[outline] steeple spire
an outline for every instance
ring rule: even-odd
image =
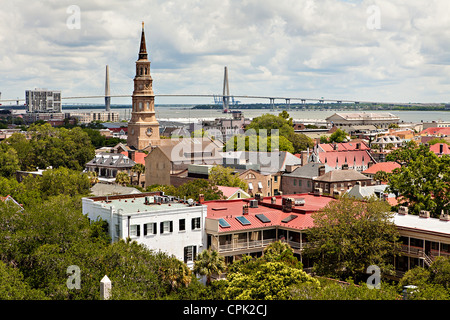
[[[142,31],[141,36],[140,49],[138,59],[140,60],[144,60],[148,59],[148,57],[146,47],[145,39],[144,26],[144,22],[142,22]]]

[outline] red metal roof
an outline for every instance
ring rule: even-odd
[[[425,129],[419,133],[422,135],[426,135],[424,134],[431,135],[450,135],[450,127],[431,127],[429,128]]]
[[[311,194],[296,194],[294,195],[275,196],[276,202],[271,204],[271,197],[264,198],[262,203],[255,208],[248,207],[248,214],[245,216],[250,223],[249,225],[243,225],[235,218],[238,216],[243,216],[243,205],[249,205],[249,199],[229,200],[223,200],[207,201],[203,203],[207,205],[207,217],[213,219],[218,219],[223,218],[231,226],[226,228],[219,227],[219,232],[230,232],[243,230],[258,229],[274,226],[281,226],[299,230],[309,228],[313,226],[313,221],[311,214],[325,207],[330,202],[335,198],[323,196],[315,196]],[[294,206],[292,212],[283,212],[281,208],[282,197],[301,198],[305,199],[305,204],[301,206]],[[263,214],[271,221],[265,223],[257,218],[255,214]],[[292,214],[298,217],[286,223],[281,221]]]
[[[374,174],[378,172],[379,171],[383,171],[387,173],[391,173],[394,169],[401,167],[397,162],[381,162],[373,165],[361,173],[366,174]]]
[[[352,167],[360,166],[364,165],[366,165],[373,160],[367,150],[356,150],[352,151],[335,151],[319,152],[319,158],[320,162],[334,168],[335,168],[337,163],[339,167],[343,165],[343,164],[347,164]]]
[[[437,143],[435,144],[430,146],[430,151],[431,151],[437,155],[446,154],[450,154],[450,150],[449,146],[445,143],[442,143],[442,154],[440,150],[441,146],[440,147],[441,143]]]
[[[335,143],[319,144],[319,146],[322,150],[326,152],[331,151],[343,151],[364,150],[370,150],[369,146],[363,141],[357,141],[359,142],[355,142]],[[358,147],[358,143],[359,145],[359,150]]]

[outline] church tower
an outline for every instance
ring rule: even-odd
[[[143,150],[151,145],[156,145],[160,144],[159,125],[155,115],[154,104],[154,93],[152,87],[152,78],[150,74],[150,63],[146,48],[144,28],[144,22],[142,22],[142,29],[140,47],[138,58],[136,62],[136,75],[134,79],[134,89],[132,97],[132,108],[131,119],[128,124],[128,134],[127,143],[129,147],[139,150]]]

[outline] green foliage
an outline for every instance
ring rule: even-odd
[[[212,167],[209,173],[209,179],[213,185],[219,186],[238,187],[242,189],[246,189],[247,185],[237,174],[233,173],[233,169],[228,167],[224,167],[219,165],[215,165],[217,166]]]
[[[4,143],[0,143],[0,176],[6,177],[8,178],[12,176],[16,173],[16,171],[20,169],[18,156],[16,151],[10,146]]]
[[[428,141],[428,145],[432,146],[433,145],[439,143],[439,144],[441,143],[450,145],[450,143],[444,139],[442,138],[434,138]]]
[[[45,300],[46,298],[43,292],[32,288],[24,281],[22,273],[17,269],[11,266],[7,266],[4,262],[0,261],[0,300]]]
[[[365,277],[367,266],[376,265],[384,272],[388,272],[392,267],[386,262],[390,255],[395,254],[397,246],[395,242],[398,238],[398,232],[394,224],[390,221],[391,217],[390,208],[386,201],[371,199],[363,202],[343,196],[339,200],[331,202],[321,211],[313,214],[314,228],[308,229],[308,236],[311,246],[305,249],[305,255],[316,261],[314,268],[317,274],[325,276],[344,280],[350,277],[357,279]]]
[[[390,173],[388,173],[386,172],[381,170],[376,172],[373,178],[373,180],[378,181],[384,182],[388,182],[389,181]]]
[[[339,143],[347,141],[347,133],[343,130],[338,128],[336,131],[331,134],[328,140],[328,143],[332,143],[334,142]]]
[[[138,186],[140,186],[140,182],[141,174],[144,174],[145,172],[145,165],[144,165],[140,163],[136,163],[131,169],[131,171],[137,174],[138,178]]]
[[[253,118],[252,122],[247,126],[247,130],[254,129],[258,135],[261,129],[267,130],[267,136],[271,136],[272,134],[271,130],[278,130],[280,136],[284,136],[287,137],[294,133],[294,130],[292,124],[292,119],[288,120],[285,114],[278,115],[278,116],[270,114],[264,114],[260,116]]]
[[[345,284],[331,280],[319,278],[320,286],[308,283],[303,283],[293,287],[291,293],[293,299],[298,300],[397,300],[401,298],[396,287],[382,281],[380,289],[369,289],[365,283],[357,285],[352,282],[349,282]]]
[[[127,172],[118,172],[115,179],[115,183],[116,183],[120,185],[126,186],[126,185],[130,184],[131,180],[130,177]]]
[[[319,282],[302,270],[291,267],[282,262],[263,262],[255,272],[249,273],[236,272],[227,275],[227,279],[229,283],[226,293],[227,299],[254,300],[283,300],[291,298],[290,287],[298,284],[307,282],[312,284],[319,285]]]
[[[145,190],[146,192],[159,191],[163,191],[165,194],[188,199],[191,198],[196,201],[199,201],[199,194],[204,194],[204,201],[214,200],[218,200],[223,198],[223,193],[217,187],[217,185],[213,184],[210,180],[204,179],[194,179],[178,187],[174,187],[173,185],[155,185],[147,186]]]
[[[86,163],[94,157],[95,149],[87,133],[83,131],[79,126],[72,129],[60,128],[52,128],[49,123],[39,124],[34,123],[29,127],[28,132],[30,138],[28,141],[21,133],[16,133],[6,140],[16,151],[18,156],[21,170],[34,170],[37,168],[46,168],[51,167],[55,168],[64,167],[81,171]]]
[[[211,276],[216,274],[219,275],[226,270],[226,266],[224,261],[224,257],[220,255],[217,251],[209,249],[203,251],[197,255],[193,270],[195,273],[207,277],[207,282],[206,280],[207,285],[211,285]]]
[[[300,153],[300,152],[308,149],[308,148],[312,149],[314,146],[314,141],[310,138],[304,134],[300,133],[293,133],[288,138],[290,142],[291,142],[294,149],[295,150],[291,153]]]
[[[400,168],[394,169],[392,173],[389,177],[389,191],[400,197],[400,203],[409,207],[411,213],[418,214],[420,210],[425,210],[429,211],[433,217],[438,217],[442,210],[448,210],[450,205],[450,195],[449,191],[450,179],[450,157],[446,155],[439,157],[423,145],[418,147],[412,143],[402,148],[389,153],[387,159],[402,164]]]

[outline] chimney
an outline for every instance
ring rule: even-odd
[[[248,215],[249,213],[249,207],[246,203],[246,205],[243,205],[243,215]]]
[[[128,157],[133,161],[135,161],[135,150],[132,150],[128,151]]]
[[[301,160],[301,165],[303,166],[307,164],[308,162],[309,151],[308,150],[304,150],[300,152],[301,158],[300,156]]]
[[[282,211],[285,212],[292,212],[293,205],[294,203],[294,199],[292,198],[282,198]]]
[[[420,218],[429,218],[430,216],[430,212],[425,210],[420,210],[419,215]]]
[[[255,196],[255,200],[259,201],[258,202],[258,204],[262,204],[261,203],[263,199],[262,194],[260,193],[256,193]]]
[[[320,165],[318,169],[318,175],[321,176],[325,174],[325,165]]]
[[[400,206],[398,210],[398,214],[403,215],[408,215],[408,207],[404,206]]]
[[[444,213],[444,210],[441,210],[440,220],[443,221],[450,221],[450,217],[448,213]]]
[[[199,203],[202,204],[204,203],[204,194],[199,194]]]

